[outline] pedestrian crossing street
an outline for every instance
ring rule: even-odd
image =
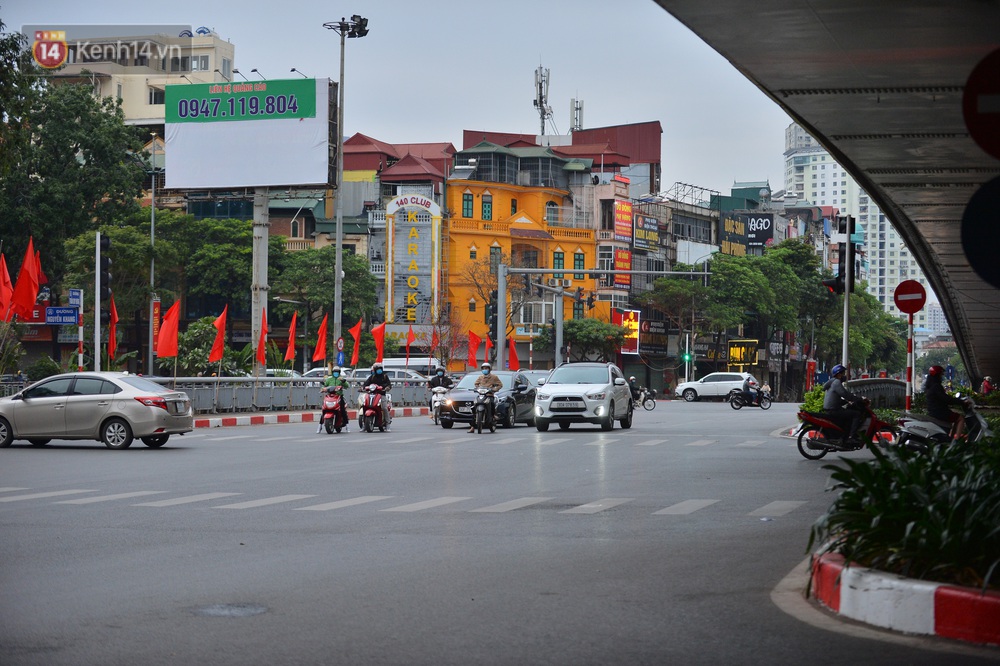
[[[0,511],[10,504],[39,502],[59,505],[82,506],[104,503],[121,502],[133,507],[158,508],[162,509],[188,505],[199,505],[214,509],[240,511],[283,505],[290,510],[320,512],[329,512],[367,505],[380,513],[400,513],[411,514],[456,509],[462,512],[496,514],[513,512],[531,507],[544,508],[547,503],[557,514],[594,515],[637,502],[638,498],[599,498],[572,506],[556,497],[521,497],[483,506],[477,498],[465,496],[445,496],[401,503],[402,498],[391,495],[368,495],[332,500],[311,494],[286,494],[267,497],[247,498],[241,492],[214,492],[150,499],[157,495],[172,495],[168,490],[141,490],[104,494],[98,489],[37,490],[24,487],[0,487]],[[729,510],[734,502],[717,499],[686,499],[650,512],[654,516],[681,516],[723,508]],[[775,500],[760,506],[738,508],[745,516],[772,518],[788,514],[808,503],[800,500]]]

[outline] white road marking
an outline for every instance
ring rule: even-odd
[[[594,441],[585,442],[584,444],[590,446],[599,446],[614,443],[620,441],[619,439],[607,439],[599,438],[598,440]]]
[[[524,441],[524,437],[509,437],[494,441],[491,441],[491,443],[498,444],[502,444],[520,442]]]
[[[719,500],[704,499],[706,500],[686,500],[670,506],[661,510],[654,512],[654,515],[686,515],[707,507],[719,502]]]
[[[54,503],[56,504],[74,504],[81,505],[121,499],[125,499],[156,494],[162,494],[168,491],[138,491],[136,492],[131,492],[100,496],[83,498],[71,500],[65,500]]]
[[[135,504],[132,506],[166,507],[216,499],[238,495],[242,493],[215,492],[164,500]]]
[[[28,490],[30,488],[14,487],[0,487],[0,492],[8,492]]]
[[[296,510],[321,511],[333,510],[383,500],[390,499],[395,496],[362,496],[354,498],[321,504],[297,508]]]
[[[395,440],[394,443],[399,444],[404,444],[425,441],[433,438],[432,437],[426,436],[421,436],[419,437],[409,438],[407,439]]]
[[[586,504],[570,509],[562,511],[559,513],[570,514],[594,514],[634,500],[632,498],[607,498]]]
[[[698,440],[688,443],[684,446],[706,446],[717,442],[717,440],[702,439],[704,440]]]
[[[62,491],[56,491],[36,493],[25,495],[19,495],[1,498],[0,497],[0,502],[10,502],[24,500],[36,499],[53,497],[92,492],[99,492],[96,490],[64,490]]]
[[[738,447],[756,447],[764,443],[764,440],[749,440],[747,441],[741,442],[736,445]]]
[[[248,439],[254,437],[251,435],[234,435],[223,437],[214,436],[207,438],[211,441],[223,441],[241,439]]]
[[[442,497],[436,499],[390,508],[379,510],[383,512],[414,512],[472,499],[471,497]]]
[[[315,495],[300,495],[293,494],[279,496],[233,504],[217,506],[213,508],[226,509],[240,509],[253,508],[270,505],[288,502],[315,497]]]
[[[533,443],[541,445],[551,445],[566,442],[572,441],[572,438],[560,438],[548,439],[544,437],[544,435],[540,434],[535,436]]]
[[[751,512],[747,515],[756,516],[781,516],[787,514],[806,503],[805,501],[775,501]]]
[[[554,499],[550,497],[526,497],[494,505],[472,510],[469,512],[477,512],[500,513],[518,509]]]
[[[638,442],[633,445],[637,446],[655,446],[659,445],[668,441],[669,440],[647,440],[642,442]]]

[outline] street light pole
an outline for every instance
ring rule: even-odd
[[[366,36],[368,32],[367,26],[368,20],[358,15],[352,15],[350,22],[343,18],[338,22],[328,22],[323,25],[328,29],[336,30],[340,37],[340,72],[338,84],[339,99],[337,113],[338,117],[337,128],[337,169],[336,198],[336,231],[335,280],[333,336],[334,342],[339,341],[342,336],[342,326],[343,256],[343,171],[344,101],[345,37],[357,38]]]
[[[155,162],[156,154],[156,142],[157,136],[156,132],[152,132],[151,179],[151,226],[150,235],[151,249],[150,272],[150,294],[149,317],[148,356],[148,364],[146,370],[147,375],[155,375],[154,360],[154,352],[155,342],[154,338],[155,314],[155,255],[154,251],[155,241],[155,189],[156,166]]]

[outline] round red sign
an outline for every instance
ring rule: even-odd
[[[922,309],[926,301],[926,292],[923,286],[917,280],[907,280],[898,284],[894,292],[894,301],[897,307],[902,313],[913,314]]]

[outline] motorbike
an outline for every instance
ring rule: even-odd
[[[639,404],[648,411],[652,411],[656,406],[655,396],[657,392],[653,389],[641,388],[637,402]]]
[[[436,426],[440,423],[440,408],[445,400],[445,395],[449,390],[447,387],[439,386],[431,389],[432,393],[431,402],[431,412],[433,421]]]
[[[336,386],[333,391],[325,390],[324,393],[320,421],[324,426],[327,433],[331,435],[334,431],[339,434],[347,424],[347,419],[345,415],[343,391],[342,387]]]
[[[358,415],[359,428],[369,433],[373,432],[377,427],[383,433],[387,426],[383,418],[382,401],[388,399],[383,386],[372,384],[362,388],[361,406]]]
[[[939,420],[925,414],[909,413],[898,419],[900,431],[898,442],[899,446],[924,453],[928,452],[931,446],[940,444],[947,445],[951,443],[951,423]],[[970,400],[966,400],[963,405],[965,421],[965,442],[976,443],[984,439],[992,437],[993,433],[985,419],[975,408],[974,403]]]
[[[757,394],[756,399],[752,401],[748,401],[745,395],[741,392],[735,392],[729,395],[729,401],[730,405],[734,410],[738,410],[745,406],[750,407],[759,407],[763,410],[767,410],[771,407],[772,401],[770,393],[761,391]]]
[[[485,387],[481,387],[474,390],[476,394],[472,409],[473,411],[473,426],[477,433],[481,434],[485,426],[492,433],[496,431],[495,412],[493,401],[494,391]]]
[[[870,407],[869,401],[859,404],[863,411],[860,428],[864,433],[857,444],[846,443],[849,434],[846,428],[830,418],[828,414],[820,412],[799,411],[798,416],[802,421],[798,434],[797,445],[801,455],[810,460],[822,459],[828,452],[842,452],[853,451],[876,444],[884,447],[890,444],[895,435],[896,428],[891,424],[880,420]]]

